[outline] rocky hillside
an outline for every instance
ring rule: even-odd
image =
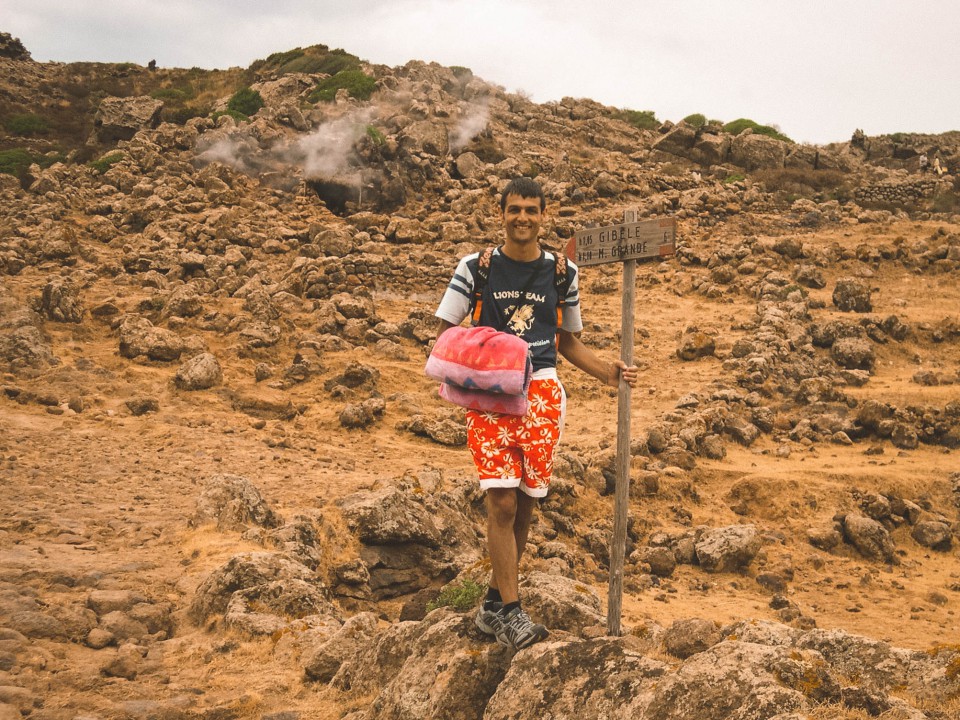
[[[956,179],[960,134],[869,137],[820,148],[717,122],[666,123],[580,98],[538,105],[460,69],[416,62],[385,68],[321,45],[276,54],[247,68],[212,71],[35,62],[18,40],[0,38],[0,447],[0,719],[147,718],[644,718],[648,719],[955,718],[960,712],[960,646],[955,643],[960,495],[960,199]],[[421,370],[435,331],[433,311],[459,256],[499,241],[497,194],[508,178],[535,175],[549,196],[545,243],[560,248],[580,226],[618,222],[627,210],[679,220],[677,255],[637,271],[636,354],[645,373],[634,396],[630,511],[622,638],[604,634],[617,413],[613,394],[561,364],[571,412],[551,494],[542,504],[522,567],[524,604],[553,630],[548,641],[513,655],[474,630],[471,610],[485,581],[483,499],[473,482],[461,412],[443,403]],[[609,358],[618,354],[621,280],[617,265],[583,270],[584,341]],[[921,171],[920,155],[939,159],[945,175]]]

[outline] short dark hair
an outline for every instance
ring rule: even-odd
[[[511,194],[517,195],[523,198],[539,198],[541,213],[545,208],[546,202],[544,193],[540,185],[534,179],[527,177],[518,177],[511,180],[503,190],[500,199],[501,212],[505,211],[507,196]]]

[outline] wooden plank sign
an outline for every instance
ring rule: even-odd
[[[582,229],[576,232],[569,242],[566,249],[567,256],[579,266],[586,266],[614,262],[671,256],[675,253],[676,220],[672,218],[656,218],[602,227]]]

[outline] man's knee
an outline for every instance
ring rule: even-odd
[[[517,491],[512,488],[492,488],[487,490],[487,502],[488,514],[491,520],[499,524],[512,524],[516,518],[518,502],[517,501]]]

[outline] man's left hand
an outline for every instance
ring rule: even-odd
[[[606,384],[614,388],[618,388],[621,377],[631,388],[635,387],[638,379],[639,368],[635,365],[627,366],[623,360],[616,360],[611,363]]]

